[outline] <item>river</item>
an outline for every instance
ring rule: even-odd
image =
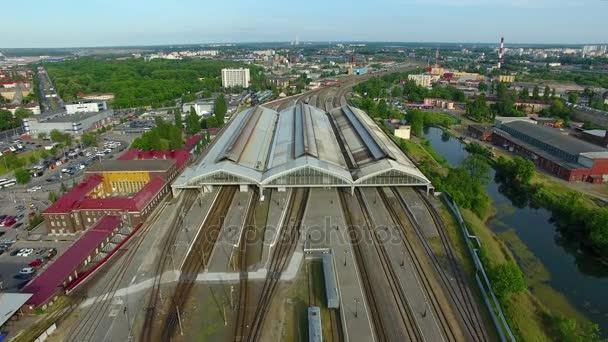
[[[488,221],[488,225],[494,232],[500,236],[508,231],[514,232],[521,243],[533,254],[532,258],[540,262],[548,274],[542,282],[561,294],[566,298],[569,303],[588,318],[599,325],[603,335],[608,337],[608,296],[605,292],[608,288],[608,267],[587,256],[576,247],[563,240],[551,220],[551,214],[548,210],[541,208],[532,208],[525,202],[521,208],[513,204],[499,189],[499,184],[494,181],[494,172],[492,169],[491,179],[486,189],[493,201],[498,213]],[[461,142],[457,139],[444,134],[441,129],[432,127],[424,130],[424,135],[431,143],[432,147],[452,165],[459,166],[468,154]],[[513,252],[519,260],[523,257],[516,248]],[[551,297],[539,295],[541,302]],[[550,309],[552,303],[545,303]],[[528,252],[525,260],[530,260]]]

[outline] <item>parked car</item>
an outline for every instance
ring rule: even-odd
[[[23,214],[19,214],[15,216],[14,219],[14,220],[18,221],[24,218],[24,215]]]
[[[7,218],[8,215],[0,215],[0,220],[5,220],[3,219]]]
[[[35,268],[31,267],[27,267],[20,270],[19,273],[25,275],[33,274],[35,272]]]
[[[37,259],[33,261],[28,264],[28,266],[33,267],[39,267],[43,264],[42,260],[38,259]]]
[[[40,186],[34,186],[28,189],[27,188],[27,192],[35,192],[42,189]]]
[[[33,253],[33,249],[29,248],[22,248],[17,254],[18,255],[16,256],[27,257]]]
[[[5,227],[11,227],[17,222],[13,219],[9,219],[11,220],[6,221],[4,224]]]
[[[17,249],[13,250],[10,254],[10,256],[15,256],[21,251]]]
[[[18,223],[14,225],[16,226],[13,226],[14,229],[17,229],[21,227],[22,225],[23,227],[23,223],[21,222]]]

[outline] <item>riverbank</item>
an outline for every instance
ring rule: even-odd
[[[552,273],[519,236],[510,219],[516,209],[508,203],[501,201],[494,201],[491,210],[481,219],[470,210],[462,210],[465,221],[470,228],[481,240],[485,257],[484,261],[491,268],[507,262],[517,262],[524,274],[529,290],[511,296],[503,302],[503,309],[511,327],[521,341],[543,341],[560,340],[564,335],[564,322],[575,325],[575,329],[580,331],[582,327],[590,324],[586,316],[562,292],[555,289]],[[456,149],[462,150],[461,143],[443,135],[432,141],[439,141],[447,146],[444,151],[438,151],[428,144],[416,138],[401,144],[406,153],[418,164],[422,170],[444,176],[449,172],[442,159],[446,159],[450,166],[459,166],[465,156],[466,152],[457,153]],[[559,193],[571,190],[556,186],[550,189]],[[498,186],[490,192],[493,199],[498,195]],[[441,155],[441,160],[435,160],[434,155]],[[564,321],[561,317],[567,317],[569,321]],[[455,244],[459,243],[458,239],[453,239]],[[434,152],[429,153],[429,146]],[[521,221],[518,226],[526,223]],[[538,181],[544,181],[540,176]]]

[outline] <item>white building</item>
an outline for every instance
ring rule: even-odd
[[[410,140],[411,136],[411,126],[407,125],[402,125],[395,129],[394,134],[397,137],[406,140]]]
[[[229,88],[239,86],[244,88],[248,88],[250,84],[250,69],[239,68],[241,69],[222,69],[221,74],[222,72],[222,86],[225,88]]]
[[[431,85],[431,75],[421,74],[419,75],[408,75],[408,80],[414,81],[418,86],[426,87],[430,87]]]
[[[182,104],[182,112],[186,113],[190,112],[191,108],[193,108],[198,116],[202,116],[207,117],[213,113],[214,109],[214,99],[202,99],[197,101]]]
[[[107,105],[105,101],[86,99],[82,99],[66,103],[65,107],[66,109],[66,113],[69,115],[77,113],[98,112],[102,111],[107,110]]]

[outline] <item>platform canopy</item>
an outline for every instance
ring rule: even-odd
[[[261,106],[253,107],[236,114],[208,148],[205,155],[198,164],[188,167],[172,185],[174,192],[182,189],[218,185],[250,185],[262,188],[302,187],[345,187],[368,186],[421,186],[430,185],[430,181],[422,174],[392,140],[362,111],[350,106],[343,106],[328,113],[320,109],[304,104],[298,104],[279,112]]]

